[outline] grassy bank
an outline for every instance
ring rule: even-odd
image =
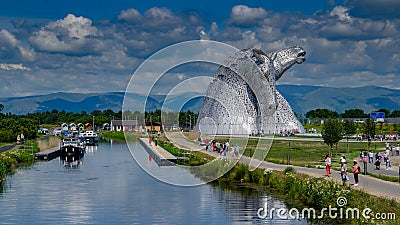
[[[112,139],[118,141],[138,141],[138,138],[145,137],[147,137],[144,135],[131,132],[125,132],[125,135],[124,132],[110,131],[106,131],[102,133],[102,138],[108,139]]]
[[[182,158],[177,160],[177,164],[182,165],[190,166],[194,166],[203,165],[210,161],[214,159],[215,158],[207,154],[197,151],[189,151],[178,148],[164,138],[159,140],[158,143],[160,146],[175,156],[179,158]]]
[[[60,137],[51,136],[45,139],[38,140],[38,142],[37,142],[39,150],[42,151],[58,146],[59,146],[60,141]]]
[[[3,181],[7,175],[12,174],[18,167],[22,167],[32,165],[34,162],[34,157],[33,153],[39,152],[38,142],[29,142],[24,145],[20,145],[15,147],[14,149],[4,152],[0,154],[0,181]]]
[[[373,212],[369,215],[371,219],[366,219],[360,215],[360,219],[338,219],[332,220],[329,216],[327,211],[324,215],[325,220],[311,220],[311,222],[318,224],[326,224],[324,223],[334,224],[399,224],[400,218],[396,220],[376,220],[372,219],[379,213],[395,213],[398,218],[400,214],[400,204],[396,201],[374,196],[351,188],[347,186],[343,186],[333,181],[322,178],[315,178],[302,174],[298,174],[292,167],[288,167],[285,171],[266,171],[262,169],[257,169],[253,171],[249,171],[248,166],[243,164],[237,164],[228,172],[214,182],[223,187],[239,185],[243,185],[270,192],[282,194],[288,199],[295,199],[299,201],[308,208],[313,208],[317,211],[330,206],[334,207],[343,208],[344,213],[348,208],[357,208],[361,211],[366,208],[370,208]],[[203,168],[197,175],[201,177],[215,174],[215,170],[210,170],[207,168]],[[345,198],[348,202],[342,207],[337,206],[337,198]],[[220,162],[220,168],[226,164],[223,159]],[[320,211],[316,212],[320,215]]]
[[[274,140],[268,152],[268,141],[264,140],[259,141],[259,139],[250,138],[248,141],[244,154],[246,156],[250,156],[250,149],[253,153],[256,147],[259,143],[261,148],[265,153],[263,155],[267,154],[266,161],[281,164],[287,164],[288,156],[290,154],[290,164],[298,166],[309,167],[324,166],[324,156],[329,153],[329,148],[325,143],[316,141]],[[366,142],[349,142],[349,152],[347,152],[347,142],[340,142],[337,147],[333,149],[333,163],[339,166],[340,155],[344,153],[348,159],[357,158],[360,152],[366,150],[368,143]],[[233,138],[229,140],[231,146],[237,143],[243,142],[243,140]],[[376,149],[385,148],[385,143],[376,143]],[[369,147],[375,152],[375,142]],[[218,141],[225,142],[229,139],[218,139]]]
[[[367,175],[369,175],[376,178],[387,181],[392,182],[399,182],[400,184],[400,180],[399,177],[389,176],[384,175],[380,174],[376,174],[368,172],[367,171]]]

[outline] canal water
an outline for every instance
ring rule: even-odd
[[[206,184],[193,187],[176,186],[162,182],[149,175],[134,161],[129,150],[142,152],[142,156],[146,161],[146,171],[159,168],[139,143],[132,144],[130,150],[124,143],[113,143],[101,143],[95,147],[89,147],[83,159],[72,164],[65,163],[58,158],[47,162],[37,162],[31,167],[19,170],[13,175],[8,177],[5,183],[4,192],[0,194],[0,224],[168,224],[287,224],[308,224],[304,221],[294,220],[276,220],[260,219],[257,215],[257,210],[268,202],[268,206],[278,208],[287,207],[283,201],[258,192],[245,191],[241,192],[223,189]],[[169,174],[181,179],[196,179],[184,169],[170,167],[165,175]]]

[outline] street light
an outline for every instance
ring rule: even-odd
[[[190,126],[189,130],[192,130],[191,117],[190,113],[189,116],[190,120],[189,123],[190,121]]]
[[[95,116],[93,114],[93,124],[92,129],[94,132],[95,127],[94,129],[95,124],[94,126],[94,120]]]

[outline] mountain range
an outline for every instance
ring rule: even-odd
[[[148,97],[140,94],[126,94],[122,92],[94,93],[87,94],[79,93],[71,93],[57,92],[52,94],[18,97],[0,98],[0,103],[4,105],[3,113],[11,112],[17,114],[24,114],[28,113],[50,111],[54,109],[75,112],[111,109],[114,111],[121,111],[125,96],[125,104],[129,106],[129,109],[143,111],[146,103],[146,110],[154,110],[163,108],[163,110],[185,111],[189,109],[196,112],[201,108],[203,100],[200,93],[192,92],[169,96],[161,95],[152,95]],[[391,89],[380,87],[370,86],[351,88],[340,88],[313,86],[285,85],[278,85],[277,88],[288,101],[294,111],[299,114],[304,114],[310,110],[320,108],[324,108],[341,113],[348,109],[358,108],[364,110],[366,113],[383,108],[391,110],[400,109],[400,90]]]

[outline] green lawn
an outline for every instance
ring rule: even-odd
[[[284,140],[274,140],[271,145],[270,141],[262,140],[260,142],[260,148],[265,152],[259,151],[260,155],[255,157],[259,158],[263,157],[269,145],[271,146],[265,160],[276,163],[287,164],[288,155],[290,155],[290,165],[307,166],[311,166],[324,165],[324,156],[329,153],[329,148],[324,142],[308,141],[296,141],[292,140],[288,141]],[[349,142],[349,152],[346,152],[346,142],[340,142],[337,147],[337,152],[335,146],[332,151],[333,157],[333,166],[339,166],[339,160],[343,152],[348,160],[358,157],[361,150],[366,150],[368,146],[368,142]],[[249,157],[250,153],[250,148],[253,154],[258,142],[258,139],[249,139],[244,154]],[[237,143],[242,147],[244,145],[239,144],[240,139],[230,139],[230,145],[232,146]],[[376,143],[376,149],[385,148],[385,143]],[[375,143],[371,143],[370,149],[375,150]],[[225,139],[220,141],[226,141]]]

